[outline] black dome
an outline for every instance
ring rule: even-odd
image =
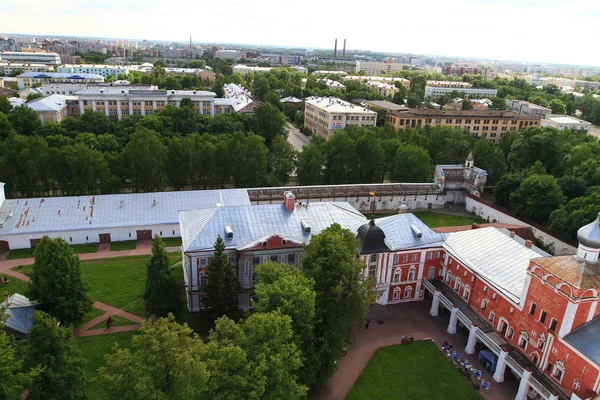
[[[359,254],[371,254],[391,251],[385,243],[385,234],[382,229],[375,225],[373,218],[370,222],[363,225],[358,229],[357,239],[359,239],[359,245],[358,250]]]
[[[596,249],[600,249],[600,213],[598,218],[589,224],[584,226],[577,231],[577,236],[579,243],[587,247]]]

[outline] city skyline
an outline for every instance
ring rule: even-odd
[[[113,37],[184,42],[191,35],[196,42],[209,43],[214,42],[238,44],[314,48],[333,48],[333,40],[338,37],[338,48],[345,37],[348,49],[359,49],[377,52],[411,53],[487,59],[589,66],[600,66],[600,56],[588,50],[584,40],[573,42],[573,33],[582,38],[594,36],[594,27],[600,23],[600,7],[584,0],[576,0],[567,6],[561,1],[516,0],[480,1],[459,0],[449,4],[440,0],[415,4],[386,3],[375,7],[351,3],[341,8],[332,4],[323,4],[310,0],[294,8],[284,8],[271,0],[251,4],[235,0],[225,9],[201,10],[197,13],[184,13],[184,9],[196,7],[186,0],[175,4],[150,4],[135,0],[125,3],[108,0],[104,1],[92,0],[68,9],[58,7],[48,0],[35,0],[25,3],[9,0],[4,6],[3,31],[43,36],[66,36]],[[24,32],[22,23],[24,17],[30,22]],[[326,28],[314,27],[321,21],[326,21]],[[555,23],[557,16],[561,18],[560,23]],[[289,23],[292,17],[298,24]]]

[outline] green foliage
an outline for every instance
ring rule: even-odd
[[[584,196],[586,191],[586,183],[583,178],[570,175],[563,175],[558,181],[559,186],[560,186],[562,191],[566,196],[568,200]]]
[[[462,105],[461,109],[464,110],[473,110],[473,106],[471,101],[467,99],[465,99],[462,101]]]
[[[566,103],[561,100],[557,98],[555,98],[550,101],[547,105],[547,107],[551,109],[552,114],[566,114],[567,112]]]
[[[285,136],[285,131],[284,127],[285,123],[285,116],[277,107],[270,103],[265,103],[255,109],[256,133],[263,137],[268,148],[272,149],[272,143],[276,136]]]
[[[184,305],[182,286],[181,282],[173,275],[169,263],[169,258],[164,248],[164,244],[158,235],[155,235],[152,244],[152,255],[147,267],[146,285],[144,295],[144,305],[148,315],[153,315],[157,317],[165,317],[170,313],[176,316],[180,313]]]
[[[498,97],[492,97],[491,102],[492,102],[488,109],[493,110],[506,110],[507,108],[506,102],[504,98]]]
[[[406,103],[409,108],[416,108],[420,106],[422,102],[422,101],[419,97],[419,96],[413,93],[409,93],[407,97],[407,103]]]
[[[7,114],[11,111],[12,107],[12,106],[8,100],[7,96],[3,95],[0,95],[0,113]]]
[[[154,322],[149,320],[143,323],[139,335],[132,337],[130,349],[116,349],[113,354],[106,355],[106,366],[100,369],[99,381],[105,387],[110,399],[134,400],[143,399],[166,399],[203,398],[207,395],[207,384],[209,377],[205,362],[198,356],[203,346],[202,340],[186,325],[179,325],[171,314],[168,318],[162,318]]]
[[[412,144],[402,145],[398,148],[394,163],[394,167],[391,173],[391,180],[398,182],[426,182],[431,181],[432,177],[433,167],[431,163],[431,159],[427,151],[423,148]]]
[[[258,301],[253,304],[255,311],[265,313],[278,311],[291,318],[294,342],[302,355],[302,366],[298,373],[300,382],[310,387],[317,381],[314,368],[316,358],[314,337],[315,317],[315,299],[316,295],[313,286],[314,282],[309,279],[298,269],[293,266],[268,262],[259,265],[257,269],[257,282],[255,286],[255,291]]]
[[[88,286],[82,278],[80,262],[79,258],[73,254],[72,250],[62,238],[51,239],[45,235],[40,241],[34,252],[35,259],[31,276],[31,282],[28,292],[28,297],[41,303],[41,308],[63,323],[70,324],[80,321],[86,313],[90,310],[92,303],[87,293]]]
[[[326,157],[323,151],[323,145],[317,142],[312,143],[304,148],[302,152],[298,156],[297,173],[298,183],[301,185],[317,185],[323,183],[323,166],[326,161]]]
[[[318,234],[312,237],[310,243],[305,246],[305,252],[303,256],[303,270],[307,277],[315,282],[314,288],[316,293],[315,306],[315,336],[316,344],[314,372],[318,384],[322,383],[336,370],[336,361],[342,357],[344,348],[347,344],[350,337],[352,326],[357,323],[364,323],[368,308],[368,301],[373,298],[372,281],[363,279],[363,264],[355,258],[356,246],[354,233],[342,228],[339,224],[335,223]]]
[[[16,107],[14,107],[8,115],[8,118],[11,124],[17,133],[27,136],[31,136],[36,130],[40,128],[41,124],[38,116],[35,111],[28,107],[24,105]]]
[[[549,221],[549,225],[554,232],[558,233],[561,237],[565,238],[572,243],[576,243],[576,235],[578,229],[596,219],[600,208],[600,187],[592,187],[589,194],[584,197],[573,198],[560,208],[554,210],[550,216]]]
[[[158,136],[158,132],[143,128],[138,128],[125,148],[123,154],[123,161],[127,167],[128,177],[131,181],[136,191],[158,191],[163,188],[165,176],[165,171],[166,149]]]
[[[207,280],[205,284],[201,284],[202,298],[202,304],[209,309],[212,315],[215,320],[225,315],[233,316],[237,313],[239,285],[234,266],[229,263],[227,254],[225,251],[225,244],[221,236],[217,236],[214,246],[213,256],[209,259],[205,274],[206,274]]]
[[[506,173],[506,167],[503,153],[501,148],[492,144],[491,142],[484,138],[478,140],[473,147],[473,154],[475,161],[475,165],[487,171],[488,175],[487,184],[492,185],[499,181],[502,176]]]
[[[298,154],[294,149],[294,147],[282,136],[276,136],[273,141],[272,146],[272,150],[269,162],[269,169],[273,178],[274,178],[277,185],[284,186],[289,182],[289,178],[295,167]]]
[[[520,184],[519,189],[510,195],[510,204],[512,209],[521,217],[533,220],[542,223],[547,222],[552,212],[559,207],[565,202],[565,197],[557,181],[557,179],[549,175],[539,175],[533,174],[528,177]]]
[[[85,399],[86,378],[84,371],[84,361],[81,356],[71,327],[60,327],[57,320],[40,311],[35,311],[31,319],[32,325],[27,336],[27,345],[25,349],[25,367],[30,368],[43,368],[43,372],[31,383],[30,392],[27,398],[33,400],[58,399]]]

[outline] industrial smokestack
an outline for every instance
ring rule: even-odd
[[[343,50],[342,58],[343,57],[345,59],[346,42],[346,39],[344,39]]]
[[[337,37],[335,40],[334,51],[334,53],[333,58],[336,59],[337,57]]]

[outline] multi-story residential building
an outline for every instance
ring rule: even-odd
[[[556,128],[560,130],[568,130],[572,129],[577,130],[583,130],[588,131],[591,126],[591,123],[568,115],[550,114],[541,120],[541,126],[545,126],[552,127]]]
[[[425,97],[437,97],[454,92],[461,94],[465,97],[497,97],[497,89],[472,88],[471,84],[467,82],[441,81],[427,81],[424,94]]]
[[[356,60],[355,72],[357,73],[362,71],[369,75],[390,75],[392,72],[401,71],[403,70],[404,64],[389,62],[378,62],[364,61]]]
[[[507,107],[515,113],[519,115],[534,116],[540,116],[543,120],[547,115],[551,114],[551,109],[526,101],[522,100],[515,100],[507,99],[506,102]]]
[[[450,76],[448,75],[461,76],[466,74],[473,75],[477,75],[481,73],[478,67],[464,66],[445,66],[440,68],[443,75]]]
[[[61,60],[59,54],[55,53],[35,52],[7,52],[0,52],[0,60],[6,62],[26,63],[30,63],[52,65],[61,65]]]
[[[215,113],[219,114],[242,113],[253,114],[255,108],[261,103],[258,101],[253,99],[251,93],[241,86],[233,83],[223,85],[224,98],[219,98],[215,99]]]
[[[0,62],[0,73],[6,75],[16,72],[20,71],[21,72],[49,72],[53,71],[53,67],[43,64],[16,63],[8,62]]]
[[[109,75],[111,75],[116,78],[117,78],[119,74],[123,74],[128,75],[131,69],[132,68],[128,66],[85,64],[78,65],[68,64],[57,67],[57,72],[64,73],[68,73],[72,74],[75,73],[79,74],[83,73],[88,74],[95,74],[103,76],[105,78]]]
[[[386,120],[397,129],[414,128],[428,125],[433,126],[440,126],[445,125],[459,129],[463,129],[469,132],[475,137],[484,137],[495,143],[500,141],[506,132],[521,129],[530,126],[540,126],[541,120],[539,116],[522,116],[516,115],[512,112],[495,110],[491,111],[463,110],[456,110],[416,109],[411,109],[407,112],[395,111],[387,113]]]
[[[394,97],[392,96],[400,90],[395,86],[395,85],[384,82],[374,81],[369,81],[365,84],[367,85],[373,88],[374,88],[378,95],[380,95],[386,97]]]
[[[82,90],[76,93],[79,100],[79,108],[82,115],[86,110],[104,112],[106,116],[115,115],[119,120],[130,115],[148,115],[164,109],[168,105],[178,107],[183,99],[191,99],[195,113],[214,116],[215,112],[215,93],[206,91],[177,90],[136,89],[126,86],[121,87],[100,87]]]
[[[43,83],[74,82],[86,84],[87,83],[99,83],[105,81],[102,76],[95,74],[75,74],[51,72],[26,72],[16,77],[19,89],[23,89],[37,85],[42,85]]]
[[[407,89],[410,89],[410,80],[404,78],[396,77],[367,76],[354,75],[350,76],[344,76],[342,80],[361,81],[367,83],[372,82],[376,82],[387,83],[393,85],[398,82]]]
[[[226,59],[232,59],[235,61],[237,61],[246,57],[246,52],[237,50],[216,50],[215,54],[215,58]]]
[[[375,126],[377,121],[377,113],[357,105],[352,104],[341,99],[324,97],[312,97],[305,100],[305,127],[311,132],[326,140],[331,139],[336,130],[343,129],[348,125],[371,126]]]
[[[74,96],[68,96],[57,94],[53,94],[49,96],[40,98],[25,104],[29,108],[35,111],[39,118],[42,125],[43,125],[49,122],[55,122],[59,123],[67,116],[79,116],[78,98]]]

